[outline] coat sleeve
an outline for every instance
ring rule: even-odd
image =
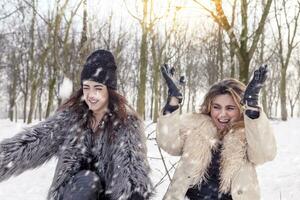
[[[76,136],[71,137],[66,140],[60,157],[59,157],[53,181],[48,194],[48,199],[54,200],[61,199],[67,183],[71,180],[71,178],[81,170],[85,170],[89,168],[88,167],[91,161],[92,137],[90,132],[84,131],[80,137]]]
[[[180,156],[182,153],[183,146],[184,142],[184,138],[182,134],[181,133],[181,129],[182,127],[180,118],[179,109],[177,109],[177,110],[171,113],[165,115],[161,115],[158,120],[157,125],[157,130],[156,139],[159,146],[160,147],[165,151],[171,155],[176,156]]]
[[[13,175],[18,175],[26,170],[35,168],[47,161],[54,155],[57,153],[58,149],[64,138],[63,127],[66,126],[66,116],[68,115],[67,111],[57,113],[53,116],[42,122],[30,128],[26,129],[13,137],[3,140],[0,144],[0,182],[8,178]]]
[[[144,130],[142,122],[134,117],[130,117],[125,124],[119,127],[116,138],[111,154],[113,166],[112,165],[111,175],[109,179],[106,183],[106,195],[110,197],[111,200],[134,199],[138,196],[145,200],[150,198],[152,191],[153,187],[149,176],[150,170],[149,164],[147,158],[146,139],[144,134]]]
[[[267,117],[261,109],[259,118],[255,119],[251,119],[246,115],[244,115],[245,123],[245,130],[246,138],[248,146],[247,147],[247,151],[248,159],[255,164],[262,164],[268,161],[270,161],[274,159],[276,154],[276,143],[274,135],[273,130]]]

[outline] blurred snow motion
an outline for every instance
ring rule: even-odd
[[[59,97],[63,100],[64,100],[70,97],[72,93],[73,89],[73,84],[71,80],[69,78],[65,77],[64,77],[62,82],[59,88]]]

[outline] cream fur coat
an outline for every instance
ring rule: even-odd
[[[197,113],[180,115],[178,110],[174,112],[160,117],[157,126],[157,141],[160,147],[171,155],[181,156],[180,160],[163,200],[183,200],[188,189],[198,183],[206,180],[207,174],[207,170],[212,158],[211,150],[217,147],[218,138],[217,131],[209,116]],[[253,120],[244,115],[245,123],[245,128],[241,128],[236,130],[230,130],[228,134],[223,138],[223,145],[221,151],[220,188],[220,192],[230,192],[232,196],[233,200],[256,200],[260,199],[259,186],[255,166],[274,159],[276,152],[276,145],[274,136],[268,120],[265,114],[261,111],[260,117]]]

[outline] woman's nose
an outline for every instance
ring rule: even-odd
[[[226,115],[226,110],[225,109],[221,109],[220,114],[220,116],[226,116],[227,114]]]
[[[94,99],[96,99],[98,96],[98,92],[96,91],[89,91],[88,93],[88,97]]]

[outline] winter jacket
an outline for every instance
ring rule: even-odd
[[[176,156],[181,156],[180,160],[163,200],[183,200],[188,189],[198,184],[200,184],[207,179],[207,170],[212,158],[212,150],[218,147],[219,140],[218,133],[209,116],[197,113],[180,115],[178,110],[170,114],[161,116],[160,115],[157,126],[157,141],[160,147],[170,154]],[[260,199],[260,195],[259,188],[255,166],[274,159],[276,152],[276,145],[274,136],[268,120],[263,111],[260,111],[260,117],[256,119],[250,119],[244,114],[245,127],[230,130],[224,137],[222,142],[220,172],[220,185],[219,192],[225,193],[229,192],[232,196],[233,200],[256,200]]]
[[[69,180],[78,172],[86,169],[95,171],[105,185],[105,195],[112,200],[131,199],[131,195],[141,194],[145,199],[149,199],[152,189],[152,185],[149,176],[150,169],[147,160],[146,153],[145,138],[141,120],[129,115],[128,119],[123,123],[113,123],[118,125],[113,141],[109,140],[108,134],[107,130],[98,136],[98,139],[93,139],[92,130],[88,128],[81,129],[79,125],[83,123],[78,119],[84,119],[84,115],[80,115],[69,110],[65,110],[56,113],[51,117],[36,125],[23,131],[12,138],[3,140],[0,144],[0,182],[13,175],[17,175],[28,169],[32,169],[37,167],[44,163],[54,156],[58,157],[58,161],[55,172],[52,184],[48,195],[48,199],[55,200],[60,200],[65,187]]]

